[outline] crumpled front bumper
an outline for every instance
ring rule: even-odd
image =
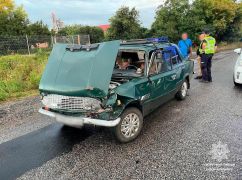
[[[42,108],[40,110],[39,108],[39,113],[43,114],[56,119],[56,121],[64,124],[68,126],[75,127],[81,127],[85,125],[86,124],[99,126],[108,127],[114,127],[118,125],[121,119],[119,118],[118,118],[114,120],[107,120],[95,119],[83,117],[77,117],[65,115],[49,111]]]

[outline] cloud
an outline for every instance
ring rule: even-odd
[[[74,24],[95,25],[106,24],[111,16],[114,15],[115,11],[122,6],[134,7],[140,11],[140,19],[144,26],[149,27],[152,23],[154,19],[156,8],[163,2],[160,0],[50,0],[15,0],[17,5],[23,5],[28,14],[31,21],[43,20],[43,22],[51,26],[51,12],[55,12],[59,18],[63,20],[65,24]]]

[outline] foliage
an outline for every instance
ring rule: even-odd
[[[187,16],[187,14],[190,9],[189,0],[167,0],[164,4],[159,7],[156,13],[156,16],[155,21],[152,26],[152,30],[150,31],[153,31],[155,36],[167,36],[173,41],[177,40],[180,36],[180,35],[184,30],[186,25],[182,23],[184,23]]]
[[[46,63],[48,56],[49,53],[39,52],[34,55],[29,56],[27,55],[17,55],[1,56],[0,59],[0,102],[9,98],[21,96],[24,92],[28,92],[32,90],[36,90],[38,87],[42,72]]]
[[[47,25],[43,24],[43,22],[42,21],[38,21],[34,23],[28,25],[27,34],[30,35],[50,35],[50,32]]]
[[[61,35],[75,35],[79,34],[86,35],[90,35],[90,39],[91,43],[102,42],[104,39],[104,34],[102,30],[102,29],[99,28],[94,26],[90,26],[74,25],[69,25],[71,26],[67,26],[60,30],[58,34]]]
[[[13,1],[11,0],[0,0],[0,13],[1,13],[12,10],[14,6]]]
[[[25,34],[26,32],[28,22],[27,15],[24,10],[22,6],[18,7],[14,7],[13,9],[8,9],[0,12],[0,35],[18,35]]]
[[[129,7],[121,7],[116,13],[113,17],[110,18],[110,22],[111,26],[108,30],[107,33],[107,39],[131,39],[140,38],[142,35],[142,30],[141,25],[139,19],[139,12],[134,8],[130,9]]]
[[[43,24],[42,21],[31,24],[28,19],[28,16],[23,7],[24,6],[18,6],[20,7],[15,6],[12,0],[0,0],[0,35],[3,36],[15,36],[28,34],[31,35],[49,35],[50,33],[46,25]]]
[[[221,40],[228,41],[236,41],[240,40],[241,42],[242,38],[242,2],[237,4],[237,8],[235,12],[235,17],[233,23],[232,22],[226,30],[225,33],[226,36]]]
[[[236,15],[237,8],[238,8],[236,3],[232,0],[196,0],[193,5],[193,7],[192,11],[193,17],[199,17],[201,22],[202,20],[205,24],[205,27],[208,27],[216,37],[218,40],[222,40],[223,36],[227,35],[225,33],[228,28],[232,25],[235,19]]]
[[[237,3],[233,0],[196,0],[192,3],[188,0],[166,0],[165,4],[159,7],[157,11],[155,21],[152,26],[151,31],[155,36],[167,35],[173,41],[178,41],[179,37],[182,32],[188,32],[191,36],[192,39],[195,39],[199,32],[205,29],[209,29],[214,36],[220,41],[225,40],[227,36],[234,36],[238,35],[241,31],[241,20],[242,16],[241,9],[241,3]]]

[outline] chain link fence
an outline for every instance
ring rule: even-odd
[[[0,36],[0,56],[2,55],[17,54],[31,54],[35,53],[40,49],[46,51],[50,51],[53,46],[53,44],[57,43],[74,44],[79,44],[83,45],[90,44],[90,36],[88,35],[84,35],[64,36],[31,36],[25,35],[27,36],[14,36],[6,37]]]

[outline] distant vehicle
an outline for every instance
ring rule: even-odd
[[[112,128],[117,139],[121,142],[129,142],[135,139],[139,134],[143,125],[143,118],[162,104],[175,97],[179,100],[185,99],[190,85],[190,80],[193,73],[193,62],[183,58],[177,46],[168,42],[165,38],[126,41],[112,41],[89,45],[88,46],[78,45],[56,44],[53,49],[40,83],[39,88],[44,106],[38,112],[54,118],[58,121],[68,126],[77,127],[81,127],[86,124],[108,127]]]
[[[233,74],[234,85],[237,86],[241,84],[242,84],[242,48],[237,48],[239,49],[235,49],[234,52],[238,54],[239,56],[236,62],[234,69],[234,76]]]

